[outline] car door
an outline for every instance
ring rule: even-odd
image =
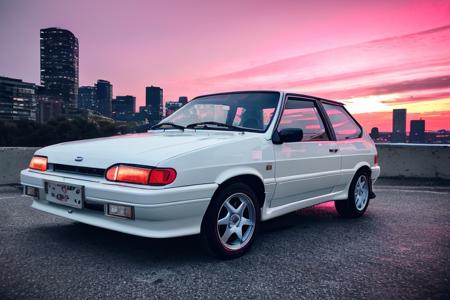
[[[277,183],[275,193],[270,206],[274,207],[313,198],[331,193],[334,187],[339,181],[341,159],[333,134],[324,119],[319,105],[316,100],[304,98],[290,97],[287,100],[277,128],[278,132],[286,128],[300,128],[303,132],[303,139],[299,142],[286,142],[278,145],[274,144],[275,160],[275,173]]]

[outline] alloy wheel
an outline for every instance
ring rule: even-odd
[[[356,209],[359,211],[365,210],[364,209],[368,201],[369,195],[369,186],[367,177],[364,175],[360,175],[356,183],[354,194]]]
[[[223,246],[231,250],[238,250],[245,246],[251,239],[254,233],[256,220],[256,213],[254,204],[250,197],[243,193],[236,193],[229,196],[224,202],[219,210],[217,218],[217,230],[220,241]]]

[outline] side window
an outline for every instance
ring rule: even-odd
[[[279,131],[285,128],[299,128],[303,130],[303,141],[316,141],[329,140],[328,136],[318,110],[313,101],[288,99],[281,118],[278,128]]]
[[[361,136],[361,129],[343,107],[329,104],[323,104],[323,105],[328,116],[331,121],[334,130],[336,135],[336,139],[339,140],[353,139]]]

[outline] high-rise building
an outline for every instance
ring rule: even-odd
[[[184,96],[180,96],[178,100],[178,102],[179,102],[183,105],[187,104],[188,102],[188,97]]]
[[[392,143],[404,143],[406,140],[406,120],[407,110],[405,109],[394,109],[393,112],[393,128],[391,140]]]
[[[0,119],[7,120],[27,120],[36,121],[36,96],[35,92],[36,88],[35,84],[24,82],[19,79],[4,77],[0,77]]]
[[[79,108],[88,109],[95,111],[99,111],[99,107],[96,95],[96,87],[94,86],[80,86],[78,92],[78,106]]]
[[[95,86],[96,88],[96,93],[98,105],[98,111],[103,115],[109,117],[111,117],[112,113],[112,99],[113,95],[112,86],[109,81],[103,80],[98,80]]]
[[[79,72],[79,51],[78,40],[73,33],[67,30],[53,27],[40,30],[40,71],[41,85],[43,85],[49,97],[58,101],[63,101],[64,109],[77,108],[77,103]]]
[[[112,113],[113,117],[120,120],[123,116],[128,116],[135,113],[136,97],[128,95],[124,96],[117,96],[112,102]]]
[[[410,129],[409,142],[412,143],[425,143],[425,120],[411,120],[410,123]]]
[[[150,107],[151,115],[152,120],[157,120],[161,119],[161,113],[163,101],[163,91],[164,90],[159,87],[153,86],[149,86],[151,87],[146,87],[146,107]]]

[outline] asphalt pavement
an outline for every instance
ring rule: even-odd
[[[31,199],[22,195],[16,190],[0,190],[0,299],[81,299],[106,298],[110,299],[143,298],[173,299],[177,298],[324,299],[450,299],[450,186],[441,187],[398,184],[388,182],[376,187],[377,198],[372,200],[365,216],[355,220],[342,219],[337,214],[332,203],[327,203],[293,213],[264,223],[253,249],[242,258],[228,261],[221,261],[206,255],[202,250],[197,236],[162,240],[136,237],[82,224],[34,210],[30,207]]]

